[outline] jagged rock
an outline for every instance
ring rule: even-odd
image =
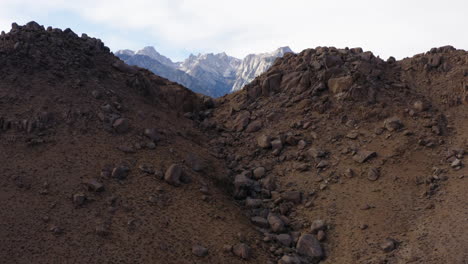
[[[261,136],[257,137],[257,142],[258,146],[265,149],[271,147],[271,138],[269,136],[265,135],[259,135]]]
[[[325,256],[324,255],[322,248],[319,241],[316,239],[314,235],[308,234],[303,234],[299,239],[296,246],[297,252],[301,255],[305,257],[307,257],[311,259],[320,259]]]
[[[353,156],[353,160],[359,163],[363,163],[367,161],[372,158],[377,156],[377,153],[373,151],[361,150],[360,150]]]
[[[129,131],[129,127],[130,128],[128,119],[124,118],[117,118],[113,123],[113,127],[117,133],[125,133]]]
[[[351,87],[353,83],[353,79],[352,76],[343,76],[345,77],[332,78],[328,80],[328,86],[331,92],[335,94],[337,94],[348,91]]]
[[[239,243],[241,244],[234,245],[232,248],[232,252],[235,253],[233,254],[245,260],[248,260],[251,256],[251,250],[249,246],[243,243]]]
[[[181,166],[177,164],[172,164],[166,171],[164,176],[164,180],[168,183],[174,186],[179,186],[181,183],[181,179],[183,172],[182,166]]]
[[[273,232],[277,233],[281,233],[285,231],[285,224],[281,218],[276,215],[270,213],[267,219],[270,226]]]
[[[400,129],[403,127],[403,123],[401,121],[398,117],[391,117],[393,118],[389,118],[384,121],[384,127],[389,131],[395,131]]]
[[[192,252],[195,256],[202,257],[207,256],[208,254],[208,249],[202,246],[198,245],[194,245],[192,248]]]

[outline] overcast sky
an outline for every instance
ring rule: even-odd
[[[145,46],[154,46],[158,51],[174,60],[184,59],[189,53],[223,52],[241,58],[248,54],[270,51],[282,46],[289,46],[296,52],[316,46],[359,47],[371,51],[385,59],[389,56],[401,58],[427,51],[432,47],[447,45],[452,45],[460,49],[468,49],[468,0],[341,0],[193,0],[75,0],[0,0],[0,30],[9,31],[13,22],[24,24],[32,20],[42,25],[63,28],[69,27],[77,33],[83,33],[100,38],[114,51],[120,49],[139,49]]]

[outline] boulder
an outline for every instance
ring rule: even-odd
[[[299,254],[310,259],[320,259],[324,257],[324,253],[321,246],[319,241],[318,241],[314,235],[308,234],[303,234],[299,239],[296,246],[297,252]]]
[[[341,77],[333,78],[329,79],[327,83],[328,87],[332,93],[337,94],[348,91],[351,87],[353,83],[353,79],[352,76],[343,76],[345,77]]]

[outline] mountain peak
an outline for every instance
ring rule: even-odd
[[[136,52],[136,55],[144,55],[156,60],[163,64],[171,67],[175,67],[175,66],[174,62],[170,59],[162,55],[152,46],[147,46],[142,49]]]

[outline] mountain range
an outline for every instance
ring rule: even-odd
[[[281,57],[285,54],[294,52],[288,47],[281,47],[272,52],[248,55],[244,59],[240,59],[230,56],[223,52],[218,54],[210,53],[194,55],[192,53],[188,58],[181,62],[174,62],[166,56],[162,55],[152,46],[147,46],[140,50],[136,51],[126,49],[115,52],[115,55],[128,64],[137,66],[148,69],[156,74],[183,85],[195,92],[214,97],[219,97],[234,91],[240,90],[253,79],[267,70],[272,65],[276,58]]]

